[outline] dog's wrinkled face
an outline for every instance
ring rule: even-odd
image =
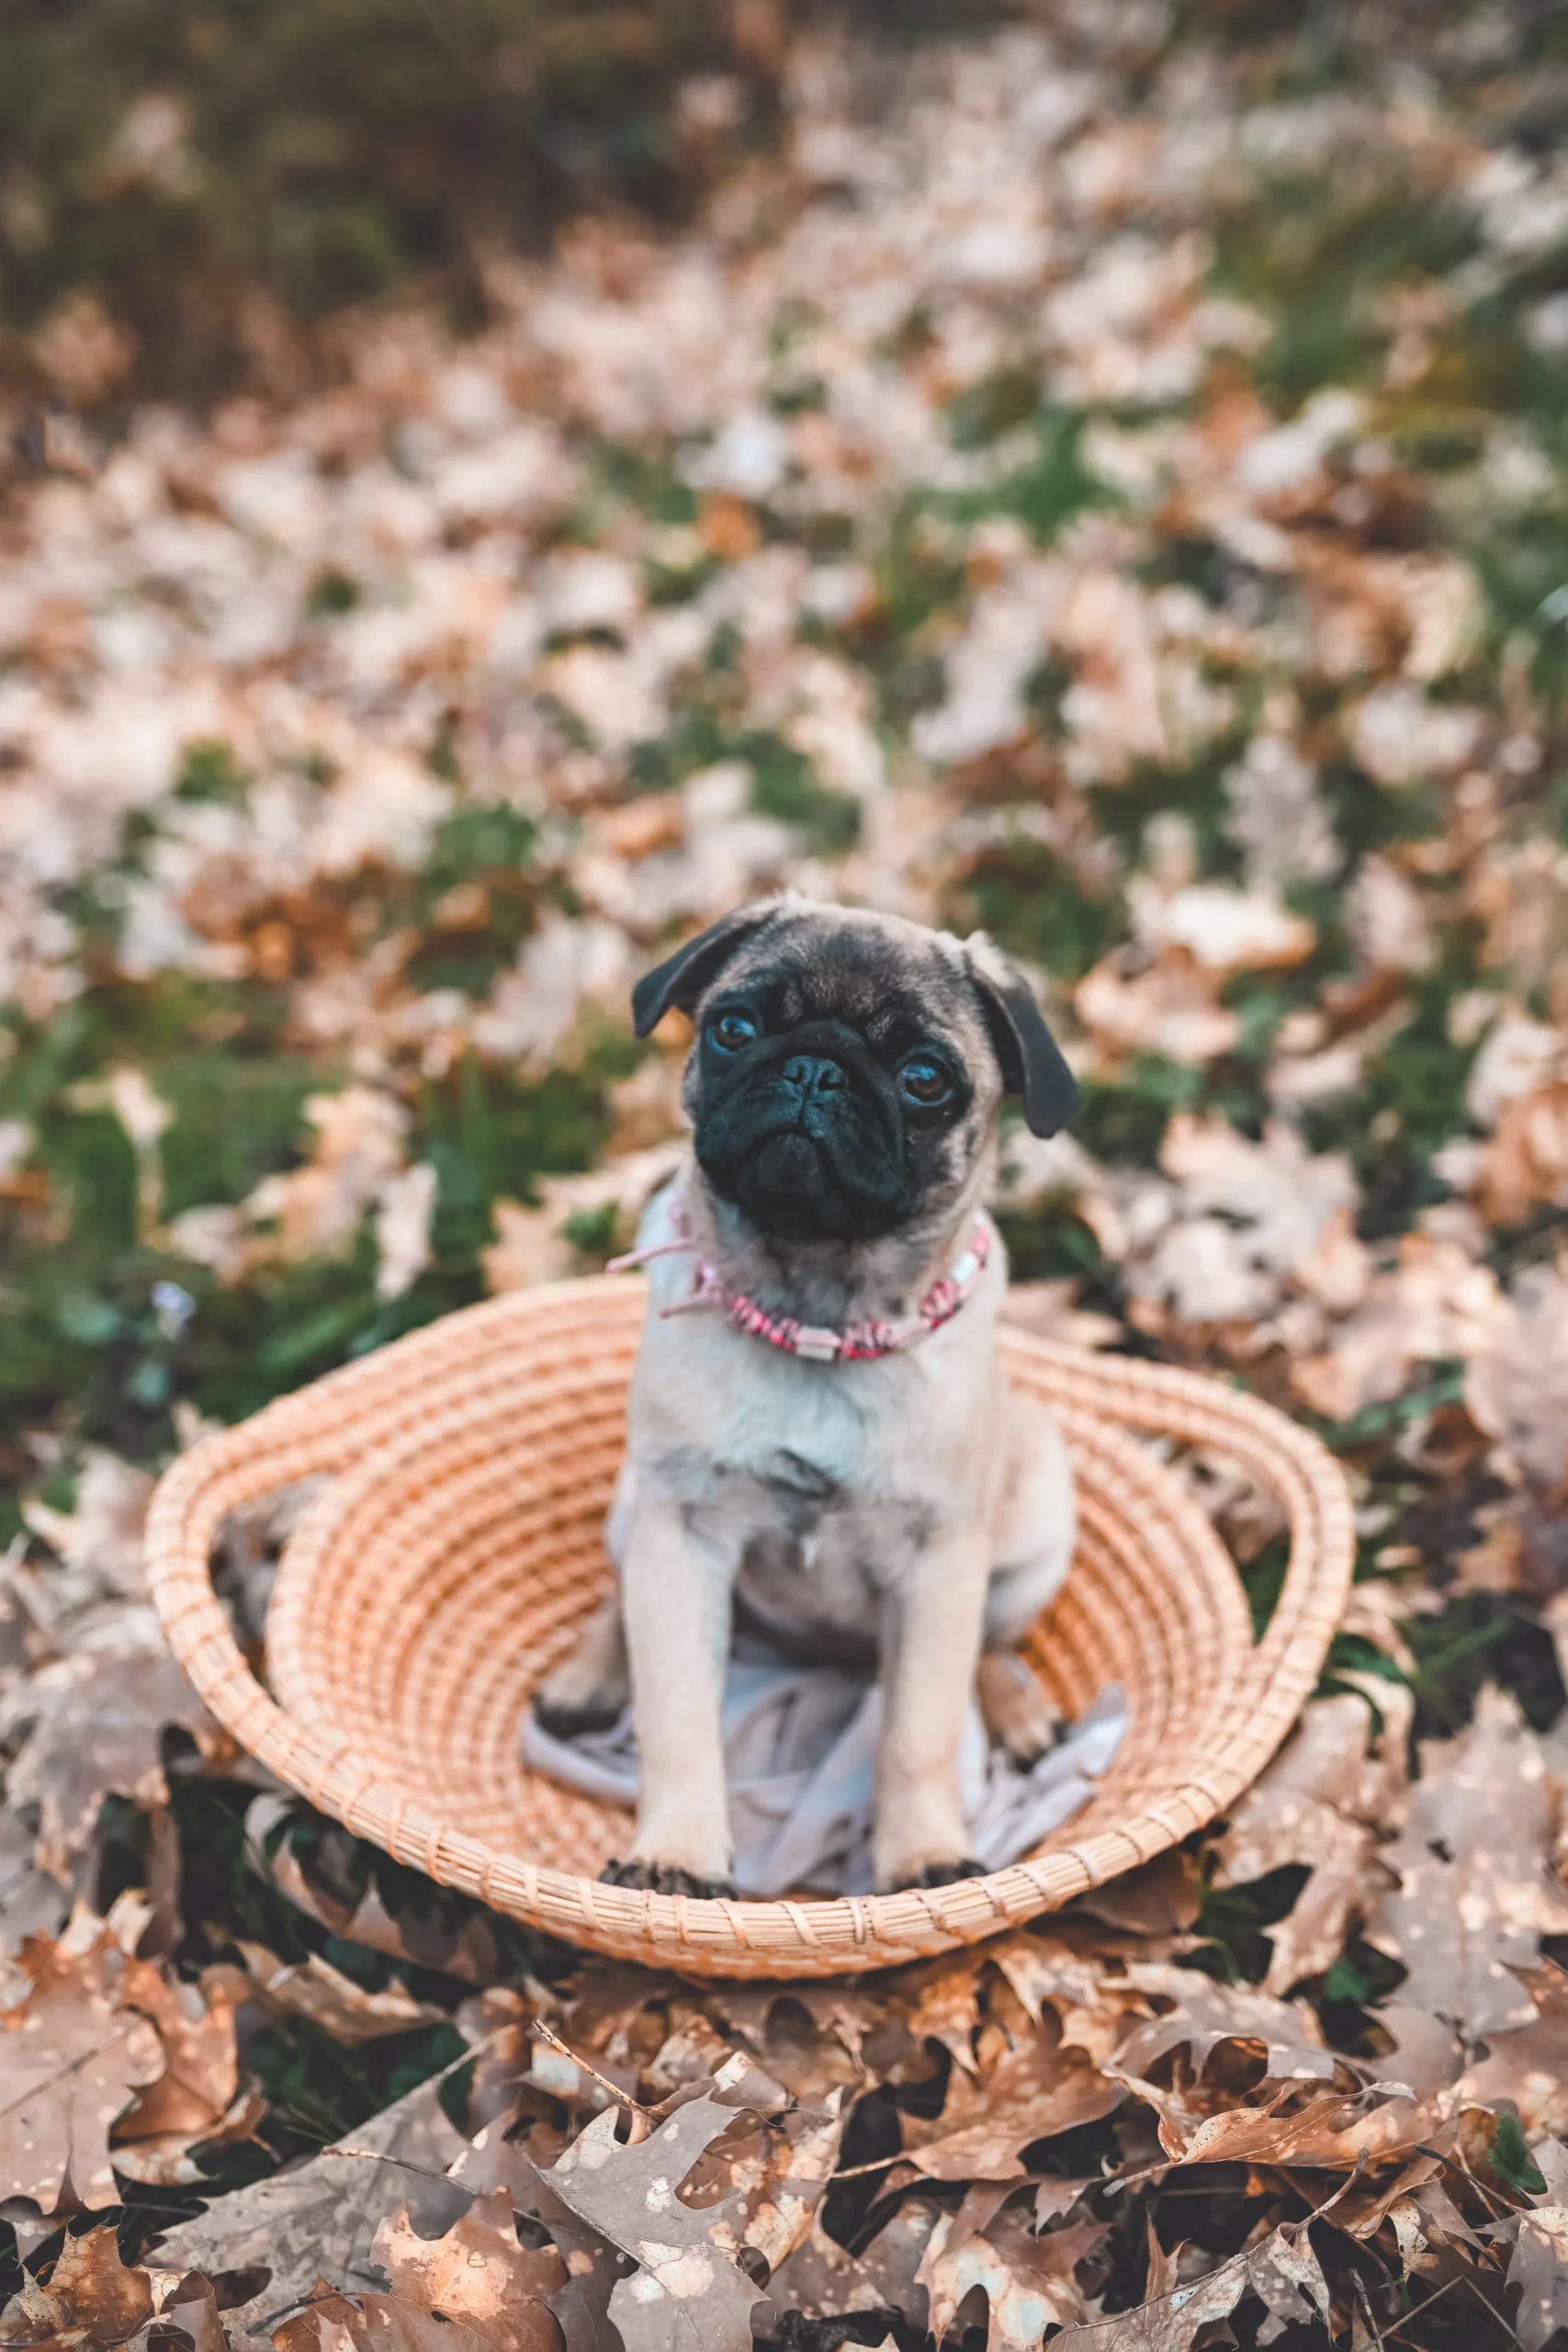
[[[994,951],[891,918],[785,899],[730,918],[642,983],[635,1001],[642,1032],[673,1001],[692,1012],[696,1033],[683,1091],[698,1160],[710,1185],[761,1234],[788,1241],[859,1242],[874,1240],[958,1202],[985,1147],[998,1103],[1010,1080],[1025,1093],[1016,1030],[1027,992]],[[1071,1082],[1030,1000],[1026,1010],[1060,1073],[1064,1118],[1071,1108]]]

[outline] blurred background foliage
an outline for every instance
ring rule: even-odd
[[[73,375],[67,395],[203,398],[247,381],[285,393],[332,356],[323,323],[346,308],[411,287],[439,290],[458,327],[483,316],[485,259],[503,250],[537,250],[573,210],[628,205],[667,220],[688,210],[738,159],[774,140],[790,29],[823,8],[772,0],[0,0],[0,376],[43,391]],[[1253,295],[1287,266],[1299,281],[1298,300],[1269,368],[1287,399],[1344,374],[1358,334],[1352,294],[1371,276],[1440,266],[1462,224],[1412,188],[1401,206],[1355,191],[1325,213],[1318,191],[1280,189],[1277,204],[1240,226],[1228,258],[1238,288]],[[1431,11],[1415,0],[1184,0],[1160,16],[1149,59],[1195,33],[1256,51],[1258,78],[1287,95],[1356,78],[1363,63],[1399,57],[1406,27],[1430,28]],[[1512,140],[1545,145],[1562,119],[1568,63],[1568,13],[1552,0],[1517,0],[1508,12],[1506,103]],[[1030,17],[1057,28],[1072,13],[1047,1],[850,1],[848,15],[898,38]],[[1481,51],[1473,75],[1484,93],[1492,61]]]

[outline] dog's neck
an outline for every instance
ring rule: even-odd
[[[767,1312],[832,1329],[872,1319],[894,1320],[914,1313],[934,1283],[946,1273],[964,1246],[987,1189],[989,1154],[972,1170],[960,1196],[927,1216],[911,1219],[876,1240],[809,1242],[761,1232],[739,1209],[713,1192],[694,1157],[687,1163],[680,1184],[692,1236],[730,1287],[752,1299]]]

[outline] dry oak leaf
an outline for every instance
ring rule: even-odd
[[[1403,2004],[1447,2018],[1472,2038],[1529,2024],[1534,2006],[1514,1971],[1536,1962],[1541,1935],[1568,1932],[1568,1894],[1549,1877],[1546,1860],[1553,1839],[1552,1803],[1540,1741],[1525,1724],[1513,1697],[1489,1685],[1483,1689],[1471,1726],[1452,1739],[1422,1742],[1420,1778],[1411,1786],[1406,1826],[1382,1858],[1399,1876],[1399,1887],[1381,1896],[1365,1929],[1369,1942],[1404,1962],[1409,1974],[1400,1990]]]
[[[80,1651],[42,1668],[11,1694],[0,1713],[0,1737],[28,1723],[32,1726],[6,1776],[6,1800],[11,1808],[36,1804],[39,1809],[39,1863],[63,1881],[91,1838],[106,1793],[119,1793],[146,1807],[167,1804],[169,1792],[161,1760],[162,1734],[173,1724],[189,1732],[206,1754],[217,1753],[222,1736],[160,1638],[156,1646]]]
[[[1476,1185],[1479,1206],[1489,1224],[1509,1227],[1521,1224],[1536,1204],[1568,1207],[1568,1081],[1560,1079],[1506,1102],[1479,1164]]]
[[[564,2138],[549,2125],[536,2119],[520,2137],[508,2136],[519,2127],[514,2120],[498,2115],[480,2128],[472,2145],[453,2164],[452,2178],[482,2196],[504,2191],[515,2212],[541,2225],[549,2235],[565,2268],[563,2282],[547,2298],[563,2333],[567,2352],[621,2352],[620,2341],[608,2318],[609,2301],[628,2258],[575,2213],[548,2185],[540,2167],[561,2152]]]
[[[157,2030],[148,2018],[119,2005],[121,1955],[107,1925],[80,1909],[57,1943],[38,1935],[23,1943],[18,1964],[27,1984],[21,1997],[0,2014],[0,2199],[19,2196],[35,2201],[44,2214],[64,2206],[104,2207],[118,2200],[108,2145],[109,2130],[138,2091],[157,2080],[165,2064]]]
[[[912,2327],[923,2327],[927,2299],[925,2288],[916,2283],[934,2231],[944,2216],[936,2205],[922,2198],[907,2197],[860,2256],[853,2256],[818,2225],[770,2280],[769,2296],[776,2310],[797,2312],[807,2318],[833,2317],[854,2312],[896,2310],[904,2313]]]
[[[1506,2278],[1520,2292],[1514,2329],[1524,2352],[1542,2352],[1568,2323],[1568,2150],[1553,2138],[1538,2144],[1532,2154],[1546,2185],[1533,2199],[1531,2207],[1495,2223],[1485,2234],[1514,2243]]]
[[[1301,1980],[1326,1970],[1340,1954],[1351,1917],[1366,1903],[1378,1838],[1399,1816],[1405,1787],[1405,1749],[1415,1695],[1403,1685],[1379,1683],[1376,1699],[1385,1727],[1376,1735],[1371,1705],[1352,1691],[1309,1702],[1287,1744],[1232,1811],[1229,1827],[1217,1843],[1215,1883],[1225,1887],[1247,1883],[1288,1865],[1307,1865],[1311,1873],[1290,1913],[1269,1930],[1273,1947],[1262,1989],[1281,1996]]]
[[[1202,2278],[1175,2288],[1134,2311],[1069,2327],[1053,2340],[1051,2352],[1189,2352],[1199,2328],[1228,2318],[1247,2293],[1256,2295],[1267,2307],[1257,2334],[1258,2345],[1269,2345],[1294,2323],[1326,2322],[1330,2304],[1329,2289],[1303,2224],[1281,2226]]]
[[[1524,2352],[1540,2352],[1568,2324],[1568,2203],[1558,2202],[1520,2215],[1514,2250],[1506,2276],[1508,2284],[1519,2289],[1519,2301],[1514,2327]]]
[[[906,2148],[917,2167],[932,2178],[953,2181],[1011,2180],[1022,2172],[1021,2152],[1032,2143],[1103,2118],[1122,2101],[1122,2086],[1102,2074],[1084,2050],[1065,2041],[1059,2022],[1051,2015],[1029,2034],[997,2031],[1003,2047],[976,2080],[954,2069],[942,2112],[935,2120],[903,2118]]]
[[[1150,2003],[1123,1973],[1115,1973],[1097,1954],[1078,1952],[1062,1939],[1022,1932],[985,1948],[984,1962],[995,1964],[1033,2022],[1040,2025],[1046,2006],[1055,2012],[1063,2043],[1083,2051],[1098,2062],[1117,2054],[1129,2014],[1141,2018],[1150,2015]]]
[[[1528,2140],[1547,2132],[1558,2137],[1568,2135],[1568,1973],[1550,1960],[1535,1969],[1518,1969],[1515,1973],[1537,2011],[1530,2022],[1511,2031],[1489,2034],[1486,2054],[1461,2075],[1456,2096],[1458,2105],[1497,2110],[1508,2105],[1516,2109]]]
[[[271,2340],[276,2352],[491,2352],[484,2336],[473,2328],[379,2293],[368,2292],[353,2296],[332,2290],[326,2278],[318,2278],[299,2310],[274,2330]]]
[[[1467,1354],[1464,1405],[1475,1425],[1498,1442],[1494,1464],[1513,1479],[1529,1478],[1550,1488],[1568,1476],[1568,1261],[1565,1257],[1551,1267],[1534,1266],[1521,1274],[1473,1347],[1459,1351]]]
[[[1143,2075],[1168,2051],[1186,2044],[1191,2072],[1200,2074],[1211,2052],[1223,2041],[1238,2041],[1261,2044],[1265,2053],[1265,2079],[1275,2081],[1333,2081],[1337,2060],[1325,2045],[1314,2012],[1306,2001],[1286,2002],[1246,1986],[1222,1984],[1197,1970],[1164,1963],[1133,1962],[1126,1968],[1128,1984],[1150,1999],[1170,2004],[1166,2012],[1130,2028],[1116,2054],[1119,2072]]]
[[[1316,2095],[1299,2107],[1282,2112],[1283,2096],[1262,2107],[1241,2107],[1201,2117],[1180,2097],[1129,2076],[1126,2086],[1156,2109],[1159,2142],[1172,2161],[1185,2165],[1229,2162],[1331,2170],[1377,2163],[1435,2138],[1439,2124],[1431,2106],[1402,2094],[1373,2089],[1350,2097],[1334,2090]]]
[[[265,2272],[264,2281],[243,2302],[225,2312],[225,2323],[234,2347],[265,2346],[269,2339],[257,2324],[306,2297],[323,2272],[362,2277],[378,2225],[407,2202],[422,2226],[439,2233],[470,2203],[472,2192],[440,2177],[468,2146],[440,2107],[440,2077],[433,2077],[295,2171],[274,2176],[215,2199],[206,2211],[166,2234],[155,2253],[161,2267],[220,2278],[223,2274]]]
[[[152,2286],[145,2269],[127,2269],[120,2261],[117,2230],[105,2223],[78,2237],[67,2236],[46,2287],[29,2276],[0,2316],[0,2346],[17,2348],[35,2346],[115,2346],[129,2341],[152,2315]]]
[[[617,2113],[608,2109],[592,2120],[543,2177],[569,2207],[639,2265],[637,2271],[616,2284],[608,2310],[628,2352],[663,2352],[663,2347],[699,2347],[699,2352],[742,2352],[751,2340],[750,2314],[760,2290],[718,2245],[716,2233],[733,2219],[734,2196],[699,2213],[682,2202],[676,2190],[710,2143],[737,2122],[738,2109],[721,2105],[711,2092],[680,2105],[646,2140],[621,2144],[616,2138]]]
[[[447,2013],[437,2006],[415,2000],[396,1979],[380,1993],[369,1993],[315,1953],[301,1963],[285,1964],[263,1945],[239,1941],[246,1968],[220,1965],[207,1972],[207,1982],[239,2003],[251,1998],[277,2012],[302,2017],[349,2046],[402,2032],[423,2024],[446,2022]]]
[[[215,2290],[210,2281],[192,2273],[177,2279],[164,2295],[159,2310],[159,2319],[164,2327],[177,2330],[190,2339],[191,2352],[229,2352],[228,2337],[219,2315]]]
[[[770,2276],[808,2233],[819,2201],[836,2163],[844,2128],[839,2093],[825,2109],[798,2109],[763,2118],[755,2086],[768,2082],[741,2055],[728,2062],[726,2071],[735,2084],[732,2095],[746,2101],[729,2130],[709,2145],[685,2179],[682,2200],[698,2211],[723,2201],[728,2210],[713,2227],[714,2243],[738,2259],[743,2247],[761,2259]]]
[[[432,2241],[415,2234],[406,2206],[378,2226],[371,2256],[389,2275],[392,2300],[470,2327],[498,2352],[559,2352],[564,2341],[559,2324],[545,2300],[565,2285],[566,2265],[556,2247],[525,2248],[517,2238],[510,2199],[497,2193],[478,2199],[442,2237]]]
[[[163,2075],[144,2091],[118,2126],[118,2138],[138,2141],[182,2136],[187,2143],[200,2140],[227,2115],[240,2089],[233,2007],[223,1984],[205,1979],[200,1985],[171,1980],[150,1962],[132,1959],[125,1966],[122,2001],[154,2022],[166,2061]]]
[[[916,2280],[929,2294],[929,2329],[940,2344],[949,2333],[960,2306],[976,2286],[985,2290],[988,2313],[988,2352],[1035,2352],[1047,2326],[1067,2324],[1087,2317],[1087,2306],[1074,2276],[1077,2266],[1107,2233],[1109,2224],[1088,2221],[1035,2234],[1023,2213],[1012,2207],[984,2215],[982,2226],[973,2226],[968,2217],[972,2197],[955,2213],[942,2213],[932,2233]]]

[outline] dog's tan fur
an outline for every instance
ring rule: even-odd
[[[1052,1713],[1013,1646],[1066,1576],[1075,1536],[1072,1488],[1064,1445],[1050,1417],[1010,1392],[996,1357],[996,1324],[1007,1272],[998,1244],[972,1298],[953,1319],[905,1353],[840,1364],[812,1363],[737,1332],[721,1315],[648,1316],[632,1385],[626,1456],[608,1532],[620,1589],[541,1695],[558,1715],[614,1713],[631,1689],[641,1755],[641,1799],[631,1865],[640,1883],[707,1885],[727,1880],[730,1854],[719,1707],[735,1608],[807,1656],[876,1656],[884,1691],[874,1857],[879,1886],[941,1882],[966,1867],[957,1762],[964,1714],[976,1686],[993,1732],[1020,1755],[1037,1751],[1053,1735]],[[875,946],[966,1070],[974,1094],[913,1214],[874,1242],[785,1245],[754,1230],[690,1159],[674,1185],[693,1236],[734,1285],[806,1322],[906,1315],[962,1250],[990,1176],[1002,1073],[974,975],[996,976],[995,950],[887,919],[793,902],[739,940],[695,1005],[794,955],[808,994],[840,956]],[[652,1308],[673,1304],[690,1288],[692,1260],[676,1255],[652,1268]],[[686,1107],[701,1112],[701,1078],[693,1054]]]

